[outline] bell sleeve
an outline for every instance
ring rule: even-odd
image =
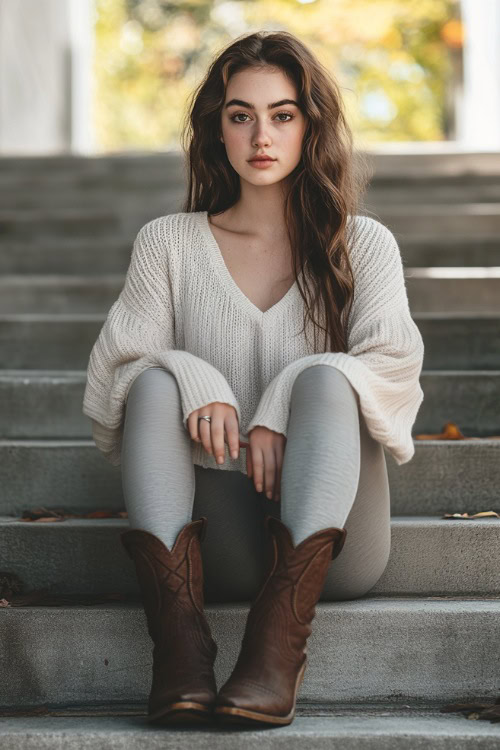
[[[359,403],[371,436],[386,447],[398,465],[406,463],[414,456],[415,449],[411,431],[424,396],[420,383],[424,354],[423,338],[410,312],[401,256],[396,239],[388,228],[370,217],[362,217],[364,227],[357,250],[350,255],[355,283],[354,299],[348,323],[348,352],[328,352],[309,355],[289,363],[271,381],[261,396],[257,409],[247,429],[247,434],[259,424],[287,436],[291,392],[295,378],[307,367],[324,364],[334,367],[344,373],[359,396]]]
[[[90,354],[82,410],[91,420],[93,438],[97,447],[111,464],[117,466],[121,464],[121,446],[123,431],[124,411],[130,387],[137,376],[148,367],[160,366],[174,375],[179,386],[183,415],[183,425],[187,430],[187,419],[191,412],[215,401],[227,403],[235,407],[239,423],[241,419],[240,407],[230,386],[223,374],[208,362],[186,351],[175,349],[175,321],[172,288],[171,259],[169,255],[169,215],[151,220],[140,229],[135,240],[123,288],[108,314]]]

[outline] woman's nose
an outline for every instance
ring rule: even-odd
[[[265,128],[262,126],[255,131],[253,140],[257,144],[268,144],[270,140],[269,136]]]

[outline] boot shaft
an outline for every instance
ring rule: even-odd
[[[291,597],[290,605],[297,622],[303,624],[310,623],[315,613],[315,606],[320,596],[331,561],[337,557],[343,546],[347,533],[345,528],[330,527],[314,533],[295,546],[289,528],[279,519],[267,514],[265,521],[269,546],[269,566],[268,573],[254,604],[263,596],[270,600],[285,593]]]
[[[147,617],[150,636],[158,645],[162,636],[166,636],[165,627],[159,628],[160,622],[167,623],[174,627],[176,621],[204,618],[203,569],[201,550],[201,542],[206,532],[206,517],[201,518],[185,525],[179,533],[171,550],[155,535],[143,529],[129,529],[119,536],[128,555],[134,562],[141,592],[142,603]],[[169,616],[167,621],[160,616],[168,612]]]

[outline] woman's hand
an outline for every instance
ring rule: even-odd
[[[227,403],[217,402],[211,403],[193,412],[188,416],[187,425],[191,438],[196,442],[201,442],[208,453],[214,455],[218,463],[223,464],[225,457],[225,450],[224,443],[227,442],[231,458],[238,458],[240,445],[238,417],[235,407]],[[211,416],[211,422],[204,420],[199,420],[199,416]]]
[[[263,426],[258,426],[250,430],[248,446],[246,450],[247,466],[247,473],[249,477],[253,477],[257,492],[265,491],[268,498],[279,502],[281,495],[281,477],[284,453],[287,439],[284,435],[271,430]]]

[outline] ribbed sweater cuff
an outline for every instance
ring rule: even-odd
[[[247,436],[255,426],[264,426],[269,429],[287,436],[291,394],[292,389],[295,379],[302,370],[313,364],[318,355],[309,355],[291,363],[286,367],[271,381],[262,395],[255,413],[247,429]]]
[[[255,426],[262,426],[287,436],[291,394],[295,378],[307,367],[324,364],[335,367],[345,374],[360,397],[360,406],[363,411],[372,437],[385,444],[398,465],[408,462],[413,456],[416,449],[410,432],[423,397],[423,393],[418,383],[408,382],[407,393],[401,394],[407,399],[405,413],[399,415],[399,420],[394,414],[384,413],[371,392],[371,384],[378,377],[354,357],[344,353],[321,353],[306,356],[289,364],[274,378],[263,393],[255,413],[247,429],[247,435]],[[397,411],[394,400],[397,384],[391,394],[393,410]],[[382,426],[378,433],[373,427],[375,423]],[[391,391],[390,383],[385,386]]]
[[[123,430],[124,409],[130,389],[135,379],[145,370],[151,367],[161,367],[175,376],[179,388],[184,426],[187,431],[187,419],[192,412],[216,401],[230,404],[235,408],[239,424],[241,424],[241,413],[239,404],[229,384],[223,374],[208,362],[186,351],[180,350],[168,350],[143,357],[128,364],[115,379],[105,404],[93,398],[93,390],[87,382],[83,413],[92,419],[93,435],[95,443],[110,463],[116,466],[121,463],[121,442]],[[103,424],[104,415],[109,418],[108,424]]]
[[[232,405],[236,411],[239,425],[241,421],[241,414],[240,407],[230,385],[219,370],[206,361],[186,351],[174,350],[166,353],[164,367],[174,374],[180,389],[183,413],[183,424],[187,430],[187,419],[192,412],[216,401]]]

